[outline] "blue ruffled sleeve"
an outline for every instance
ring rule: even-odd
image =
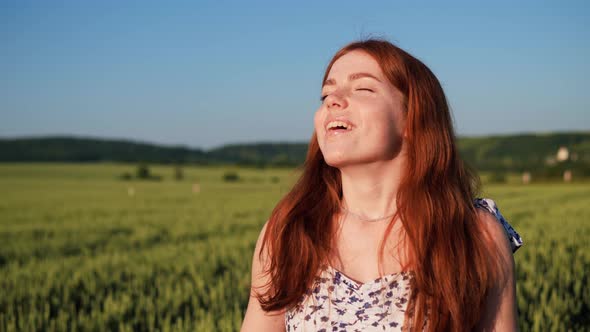
[[[492,199],[486,198],[477,198],[474,200],[474,204],[476,207],[483,208],[492,213],[496,218],[502,225],[505,230],[512,248],[513,253],[517,251],[523,244],[523,241],[521,237],[508,222],[502,215],[497,207],[496,203]]]

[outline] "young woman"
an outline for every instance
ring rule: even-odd
[[[252,292],[241,331],[516,331],[517,327],[513,252],[522,245],[522,240],[502,216],[491,199],[476,199],[478,182],[459,157],[449,109],[444,93],[436,77],[422,62],[387,41],[372,39],[349,44],[336,53],[326,69],[322,85],[322,103],[315,115],[315,127],[301,177],[290,192],[280,201],[260,233],[252,262]]]

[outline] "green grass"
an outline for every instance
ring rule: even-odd
[[[0,331],[128,330],[167,331],[234,331],[239,329],[248,300],[251,258],[257,235],[276,203],[289,189],[295,179],[295,171],[287,169],[185,168],[183,181],[172,181],[174,169],[170,166],[153,166],[151,173],[164,176],[161,182],[121,181],[116,177],[124,172],[135,173],[135,165],[113,164],[0,164],[0,285]],[[590,281],[590,254],[586,248],[590,237],[590,184],[489,185],[482,196],[493,198],[504,215],[522,236],[526,244],[516,253],[519,324],[522,331],[573,331],[590,330]],[[238,172],[242,181],[235,183],[222,182],[223,174],[229,170]],[[200,193],[192,190],[195,182],[200,184]]]

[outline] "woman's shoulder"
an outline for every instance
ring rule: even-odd
[[[481,218],[488,220],[492,223],[489,228],[494,233],[499,233],[508,238],[513,253],[517,251],[523,244],[523,241],[520,235],[502,214],[499,209],[495,201],[489,198],[475,198],[473,203],[476,208],[479,208],[490,213],[479,214]],[[493,227],[498,224],[503,227]]]

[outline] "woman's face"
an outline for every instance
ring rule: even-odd
[[[320,148],[326,162],[333,167],[342,167],[354,164],[360,164],[393,159],[398,155],[402,147],[405,124],[405,113],[403,109],[403,96],[385,77],[377,61],[364,51],[356,50],[348,53],[339,58],[332,66],[322,90],[323,103],[316,112],[314,119],[315,130]],[[337,125],[345,125],[345,128]]]

